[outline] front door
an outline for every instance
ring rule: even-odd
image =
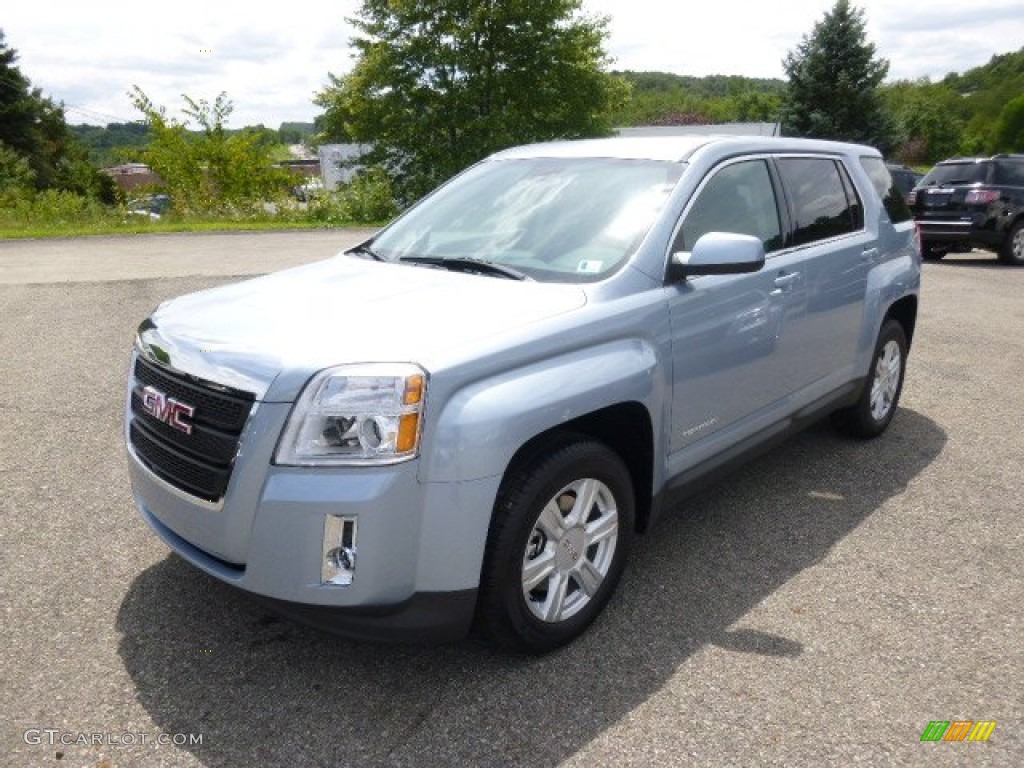
[[[689,251],[700,236],[713,231],[742,233],[758,237],[764,244],[767,257],[765,268],[753,274],[698,276],[668,288],[672,346],[673,384],[669,471],[674,474],[679,468],[692,465],[771,423],[779,404],[800,382],[802,374],[793,367],[798,352],[790,341],[791,333],[806,319],[807,283],[801,252],[783,251],[784,239],[780,210],[767,157],[730,162],[712,171],[683,215],[672,252]]]

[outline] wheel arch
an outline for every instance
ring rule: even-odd
[[[903,328],[907,341],[908,351],[911,346],[915,328],[918,305],[918,297],[914,295],[907,295],[894,302],[887,311],[882,323],[889,319],[893,319],[900,323]]]
[[[550,450],[556,445],[582,438],[592,439],[605,445],[621,459],[629,472],[633,487],[635,510],[635,528],[637,532],[645,531],[651,515],[654,462],[654,448],[653,425],[648,410],[641,403],[633,401],[620,403],[585,414],[551,428],[531,438],[516,451],[505,471],[505,476]]]

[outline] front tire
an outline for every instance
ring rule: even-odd
[[[631,476],[621,459],[603,444],[578,435],[561,440],[510,469],[502,483],[495,506],[483,568],[477,618],[479,626],[490,640],[510,650],[536,654],[547,653],[573,640],[591,624],[609,600],[621,576],[627,558],[636,512]]]
[[[858,401],[855,405],[836,412],[833,416],[833,422],[839,430],[851,436],[864,439],[876,437],[885,431],[894,416],[903,385],[908,348],[905,331],[898,321],[891,319],[884,322],[878,337],[868,378]]]

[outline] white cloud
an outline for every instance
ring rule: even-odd
[[[785,78],[781,61],[834,5],[834,0],[786,0],[780,3],[763,0],[726,0],[697,4],[670,4],[660,0],[584,0],[584,10],[612,17],[610,48],[618,69],[655,69],[697,76],[716,74]],[[880,56],[890,60],[890,78],[941,77],[952,69],[965,69],[986,63],[993,54],[1018,50],[1024,40],[1024,11],[1019,0],[979,0],[966,6],[961,0],[931,0],[926,4],[895,0],[854,0],[853,5],[865,11],[868,39],[875,44]]]
[[[261,122],[273,128],[283,121],[311,121],[319,109],[312,104],[312,95],[326,83],[328,71],[345,72],[350,66],[347,42],[349,29],[344,17],[355,14],[356,1],[305,0],[293,9],[281,5],[183,0],[164,6],[151,6],[141,14],[139,2],[104,2],[89,4],[59,0],[47,3],[18,3],[5,10],[2,22],[7,44],[17,49],[22,72],[57,101],[65,102],[70,122],[134,121],[140,117],[126,93],[137,84],[157,103],[177,115],[183,103],[180,94],[213,100],[220,91],[226,91],[236,107],[230,124],[237,126]]]

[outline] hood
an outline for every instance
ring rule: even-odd
[[[312,372],[333,365],[364,362],[413,362],[429,370],[460,347],[582,307],[587,297],[579,285],[542,283],[451,272],[437,268],[376,262],[340,255],[326,261],[180,297],[163,303],[140,328],[139,339],[144,354],[177,369],[207,380],[255,393],[258,399],[289,401],[294,399]]]

